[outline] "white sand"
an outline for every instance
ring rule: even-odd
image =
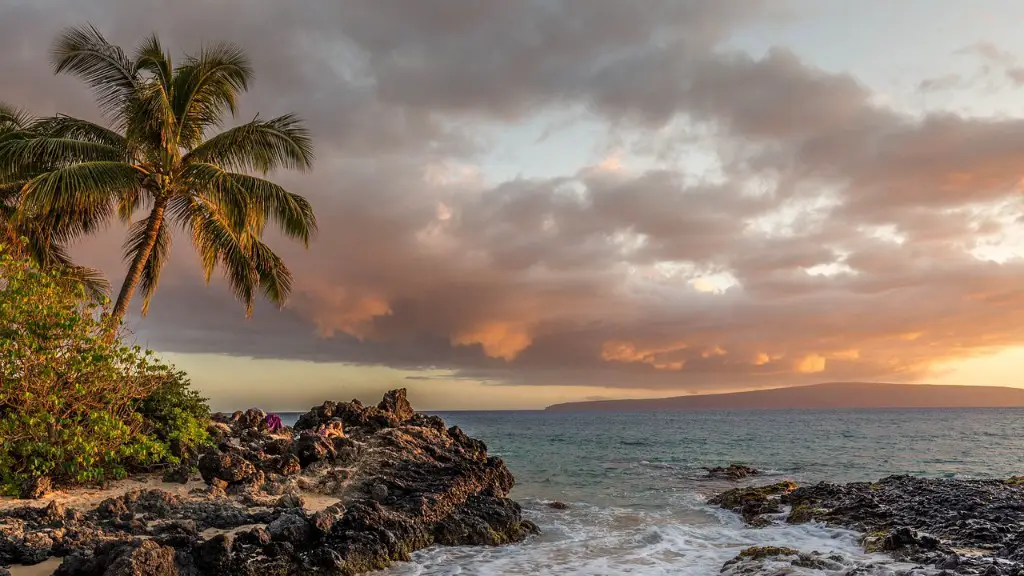
[[[342,501],[338,498],[321,494],[302,492],[301,494],[305,503],[304,508],[309,511],[319,511],[329,507]]]
[[[191,481],[187,484],[168,483],[163,482],[159,474],[136,476],[132,478],[109,483],[108,487],[104,489],[94,488],[77,488],[71,491],[56,491],[38,500],[23,500],[8,498],[0,498],[0,511],[25,506],[45,507],[53,500],[68,506],[82,510],[93,508],[105,499],[120,496],[130,491],[140,489],[159,489],[182,496],[187,496],[190,490],[205,485],[200,481]]]
[[[32,566],[11,566],[9,570],[12,576],[50,576],[60,566],[62,559],[56,558],[52,558],[39,564]]]

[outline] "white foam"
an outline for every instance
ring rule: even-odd
[[[496,548],[475,547],[433,548],[414,554],[414,562],[398,565],[382,573],[390,576],[495,575],[524,575],[555,574],[571,576],[607,576],[628,574],[690,576],[707,576],[719,573],[724,563],[750,546],[784,546],[807,552],[834,554],[844,568],[840,572],[788,567],[787,575],[822,576],[842,573],[856,566],[866,567],[865,575],[884,575],[907,566],[894,563],[883,556],[864,553],[858,543],[858,534],[814,524],[772,526],[760,529],[747,528],[736,515],[705,505],[697,494],[679,494],[677,506],[670,510],[646,512],[620,508],[600,508],[578,503],[566,511],[547,510],[538,503],[527,503],[526,515],[540,525],[544,533],[521,544]],[[767,563],[765,574],[776,574],[779,567]]]

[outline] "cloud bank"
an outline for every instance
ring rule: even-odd
[[[250,52],[258,77],[239,117],[295,111],[309,121],[321,161],[310,175],[279,175],[278,180],[312,199],[323,229],[309,252],[279,243],[296,276],[295,294],[286,310],[259,308],[250,322],[220,286],[204,287],[187,242],[179,242],[149,317],[137,323],[139,332],[158,350],[442,370],[453,376],[497,383],[687,389],[842,380],[921,381],[942,362],[1024,343],[1024,262],[1020,259],[1024,118],[897,110],[853,75],[822,70],[782,45],[754,54],[735,47],[734,39],[767,20],[797,17],[772,3],[749,0],[690,1],[544,0],[463,3],[444,0],[244,1],[45,0],[31,3],[0,2],[0,68],[0,98],[43,113],[59,111],[96,118],[87,90],[70,79],[52,77],[46,63],[48,43],[62,26],[90,20],[118,43],[131,45],[154,28],[176,50],[193,50],[212,40],[234,40]],[[102,264],[118,282],[118,228],[82,247],[83,259]],[[525,163],[510,176],[495,167],[525,156],[530,148],[542,149],[559,168],[554,175]],[[1014,79],[1018,63],[993,45],[965,47]],[[921,90],[949,89],[963,80],[950,77],[921,80]],[[597,133],[597,141],[572,136]]]

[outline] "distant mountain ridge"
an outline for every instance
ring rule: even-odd
[[[592,401],[565,403],[548,406],[546,411],[670,411],[736,409],[817,409],[840,408],[919,408],[986,407],[1024,407],[1024,389],[992,386],[968,386],[850,382],[833,382],[811,385],[720,394],[694,395],[665,398]]]

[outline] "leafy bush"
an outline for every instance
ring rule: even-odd
[[[168,445],[173,456],[188,462],[194,460],[203,448],[211,442],[206,429],[210,418],[210,411],[206,399],[190,388],[190,381],[184,372],[177,370],[170,370],[156,389],[138,404],[137,411],[143,417],[146,430]]]
[[[49,475],[57,484],[94,483],[119,478],[136,469],[177,462],[168,445],[173,441],[188,443],[200,441],[205,431],[196,432],[194,417],[202,417],[201,399],[187,392],[187,379],[155,359],[151,353],[109,338],[104,305],[87,298],[83,285],[56,269],[43,270],[8,245],[0,244],[0,492],[14,492],[26,478]]]

